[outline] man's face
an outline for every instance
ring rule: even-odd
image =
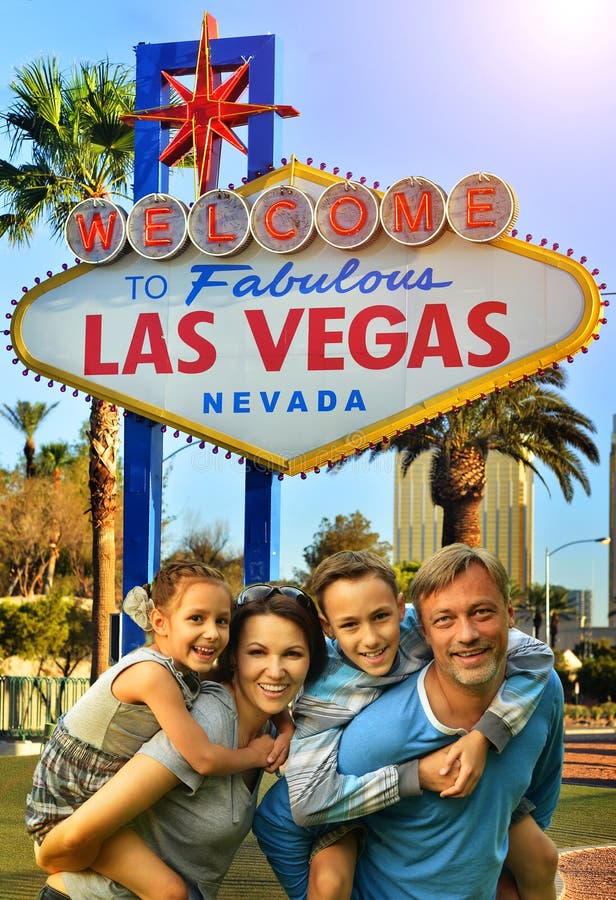
[[[400,637],[400,622],[404,616],[405,609],[403,596],[396,597],[389,585],[379,577],[369,575],[358,579],[339,579],[328,586],[323,593],[323,607],[327,617],[321,619],[325,633],[332,638],[336,638],[342,651],[351,662],[367,673],[374,675],[383,675],[389,672],[396,658]]]
[[[443,675],[457,685],[488,690],[499,684],[504,675],[505,659],[508,642],[508,629],[513,623],[513,610],[510,603],[506,602],[487,570],[475,563],[445,588],[426,597],[421,602],[421,618],[424,635],[434,654],[435,663]]]

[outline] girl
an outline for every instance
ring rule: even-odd
[[[256,767],[239,775],[210,778],[197,777],[161,732],[88,801],[50,833],[41,862],[48,871],[65,870],[63,875],[52,875],[40,898],[72,897],[81,900],[125,898],[133,895],[92,872],[76,872],[90,865],[90,855],[119,828],[137,816],[132,824],[141,837],[175,867],[191,888],[191,897],[214,898],[234,855],[252,824],[261,772]],[[204,682],[192,713],[211,738],[229,748],[243,747],[270,729],[269,721],[288,707],[304,681],[316,679],[325,664],[326,649],[316,610],[309,597],[294,587],[260,586],[260,591],[246,595],[233,611],[229,645],[218,666],[223,683]],[[145,869],[134,873],[146,876]],[[168,897],[161,890],[157,897]]]
[[[68,713],[61,717],[52,737],[43,750],[33,778],[33,788],[27,800],[26,827],[34,839],[37,862],[45,848],[46,835],[94,793],[133,756],[140,746],[162,728],[178,752],[202,775],[226,775],[265,765],[278,759],[270,736],[257,736],[235,751],[210,742],[188,711],[200,690],[200,676],[208,674],[228,642],[232,592],[219,571],[198,562],[184,561],[164,566],[154,579],[151,589],[135,588],[126,596],[125,609],[142,628],[153,633],[153,643],[130,653],[102,675]],[[91,864],[111,877],[124,876],[132,871],[132,854],[141,850],[129,832],[124,840],[116,840],[113,854],[107,852]],[[186,896],[183,882],[171,870],[152,859],[152,893],[143,896],[174,898]]]

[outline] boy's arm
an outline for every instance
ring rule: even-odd
[[[303,827],[349,820],[371,813],[397,802],[402,797],[421,793],[418,772],[418,761],[414,760],[398,765],[391,765],[361,776],[343,775],[338,772],[338,749],[342,731],[342,727],[333,727],[315,734],[300,736],[298,731],[292,742],[291,751],[285,772],[292,814],[296,824]]]
[[[361,776],[339,774],[337,767],[337,757],[342,728],[362,709],[379,696],[383,689],[402,680],[419,669],[433,656],[422,636],[414,607],[407,607],[400,631],[399,663],[392,674],[375,677],[348,666],[331,646],[329,663],[324,673],[313,686],[314,693],[304,693],[293,711],[297,727],[285,771],[292,813],[297,825],[310,826],[347,820],[371,813],[397,802],[402,797],[421,794],[417,760],[389,766]],[[332,701],[332,697],[341,698],[342,705]]]
[[[554,655],[546,644],[512,627],[509,631],[509,643],[507,657],[506,677],[498,693],[475,727],[485,735],[497,751],[501,751],[512,737],[518,734],[525,726],[537,707],[553,667]]]

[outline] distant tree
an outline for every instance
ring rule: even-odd
[[[90,656],[92,627],[90,612],[81,602],[71,598],[53,595],[41,599],[17,603],[13,601],[0,601],[0,647],[2,657],[16,656],[22,659],[36,661],[38,675],[45,670],[50,674],[59,674],[66,677],[72,674],[78,664]]]
[[[608,638],[601,638],[597,641],[582,642],[575,645],[573,652],[580,658],[586,656],[590,656],[596,659],[604,657],[616,659],[616,644],[612,643]],[[616,698],[616,682],[614,688],[614,695]]]
[[[585,659],[581,668],[578,673],[578,680],[585,696],[591,697],[600,703],[616,700],[616,656],[603,655],[598,657]]]
[[[26,477],[32,477],[36,474],[34,433],[45,418],[59,403],[47,404],[43,402],[32,403],[28,401],[18,400],[13,408],[4,403],[0,409],[0,414],[6,419],[19,431],[26,435],[26,441],[24,446],[25,466]]]
[[[71,467],[76,461],[76,457],[68,442],[60,441],[43,444],[40,448],[36,456],[35,462],[37,474],[45,476],[52,477],[57,482],[61,481],[63,470]]]
[[[27,597],[43,593],[48,569],[52,559],[54,566],[59,553],[65,550],[69,558],[81,558],[88,543],[88,523],[84,514],[86,505],[82,484],[75,480],[66,481],[59,492],[53,478],[26,478],[15,470],[7,483],[0,486],[0,592],[6,595],[19,595]]]
[[[419,569],[421,565],[421,563],[409,561],[404,561],[393,566],[396,573],[398,584],[401,592],[408,598],[408,594],[411,582]]]
[[[230,585],[235,595],[239,593],[243,585],[243,554],[238,550],[229,546],[229,527],[227,522],[217,521],[210,525],[192,528],[181,538],[178,547],[165,559],[165,563],[183,559],[194,559],[212,566],[220,570]]]
[[[296,570],[294,576],[297,581],[308,586],[312,573],[318,564],[325,558],[342,550],[368,550],[386,559],[390,556],[392,548],[389,543],[381,540],[379,534],[371,530],[371,523],[358,510],[349,515],[338,514],[332,523],[326,516],[321,520],[318,530],[314,534],[312,543],[304,548],[303,556],[308,568],[307,572]]]

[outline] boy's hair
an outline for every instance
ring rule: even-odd
[[[409,601],[414,604],[420,615],[422,601],[427,597],[451,584],[458,575],[468,570],[471,565],[480,565],[486,570],[494,582],[506,603],[509,601],[509,580],[506,570],[498,558],[485,548],[471,547],[462,543],[456,543],[443,547],[422,564],[409,587]]]
[[[369,551],[361,550],[345,550],[336,553],[322,560],[315,570],[310,581],[311,590],[322,613],[326,616],[323,602],[325,589],[338,580],[342,579],[357,580],[369,576],[373,576],[382,580],[391,588],[394,599],[398,598],[399,590],[396,574],[391,565],[384,559]]]
[[[206,564],[193,560],[180,560],[163,566],[155,576],[151,584],[144,586],[156,608],[164,613],[169,612],[171,606],[181,598],[183,592],[178,590],[183,582],[196,581],[214,583],[218,584],[227,591],[231,602],[233,598],[233,593],[225,578],[219,570]]]

